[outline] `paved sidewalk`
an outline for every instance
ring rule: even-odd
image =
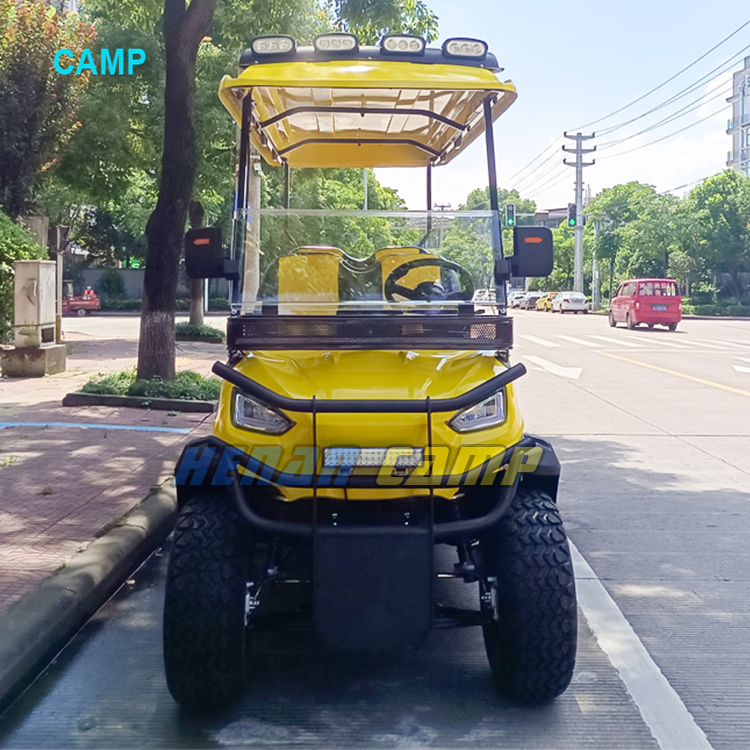
[[[39,379],[0,379],[0,498],[0,615],[60,567],[67,564],[148,495],[151,489],[167,481],[185,441],[210,433],[213,415],[101,407],[63,408],[60,401],[66,393],[77,389],[93,375],[135,366],[137,350],[137,318],[122,322],[95,318],[63,320],[69,352],[67,372]],[[177,369],[193,369],[207,376],[213,362],[226,357],[223,345],[179,344]]]

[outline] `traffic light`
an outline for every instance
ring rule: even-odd
[[[568,216],[567,223],[569,227],[575,227],[577,224],[577,209],[575,204],[568,204]]]
[[[505,206],[505,217],[506,225],[510,227],[514,227],[516,223],[515,208],[515,204],[511,203],[507,203]]]

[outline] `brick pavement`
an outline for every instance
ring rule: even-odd
[[[113,425],[190,430],[191,434],[71,427],[14,426],[0,429],[0,613],[94,540],[149,493],[150,488],[168,481],[184,442],[211,431],[212,415],[101,407],[62,408],[60,401],[65,394],[78,388],[93,375],[135,366],[137,326],[133,325],[120,336],[106,339],[85,332],[86,322],[74,320],[75,331],[65,335],[70,345],[67,372],[40,379],[0,379],[0,422],[20,422]],[[207,375],[214,360],[225,358],[225,350],[221,345],[181,344],[178,353],[178,369],[193,369]],[[107,329],[106,322],[99,319],[95,325]]]

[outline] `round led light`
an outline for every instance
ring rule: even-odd
[[[410,51],[419,51],[421,46],[419,42],[417,40],[414,40],[410,41],[409,46]]]
[[[403,51],[407,49],[408,45],[407,41],[402,39],[398,43],[398,49]]]
[[[395,51],[398,49],[398,43],[396,39],[388,39],[385,45],[388,50]]]
[[[325,50],[329,49],[330,45],[330,41],[327,39],[322,39],[318,42],[318,46],[321,50]]]

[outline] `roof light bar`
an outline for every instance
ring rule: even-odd
[[[424,39],[420,37],[411,35],[386,35],[381,40],[380,44],[382,52],[388,54],[396,54],[419,55],[424,54],[426,44]]]
[[[456,57],[480,59],[485,57],[488,51],[488,45],[484,42],[480,40],[469,38],[452,38],[445,41],[442,47],[443,54],[450,57]]]
[[[313,39],[313,45],[316,51],[327,53],[345,53],[358,51],[359,43],[358,37],[354,34],[348,33],[327,33],[318,35]]]
[[[261,36],[256,38],[251,42],[251,48],[254,55],[259,56],[265,56],[287,54],[296,50],[296,41],[293,37],[286,35]]]

